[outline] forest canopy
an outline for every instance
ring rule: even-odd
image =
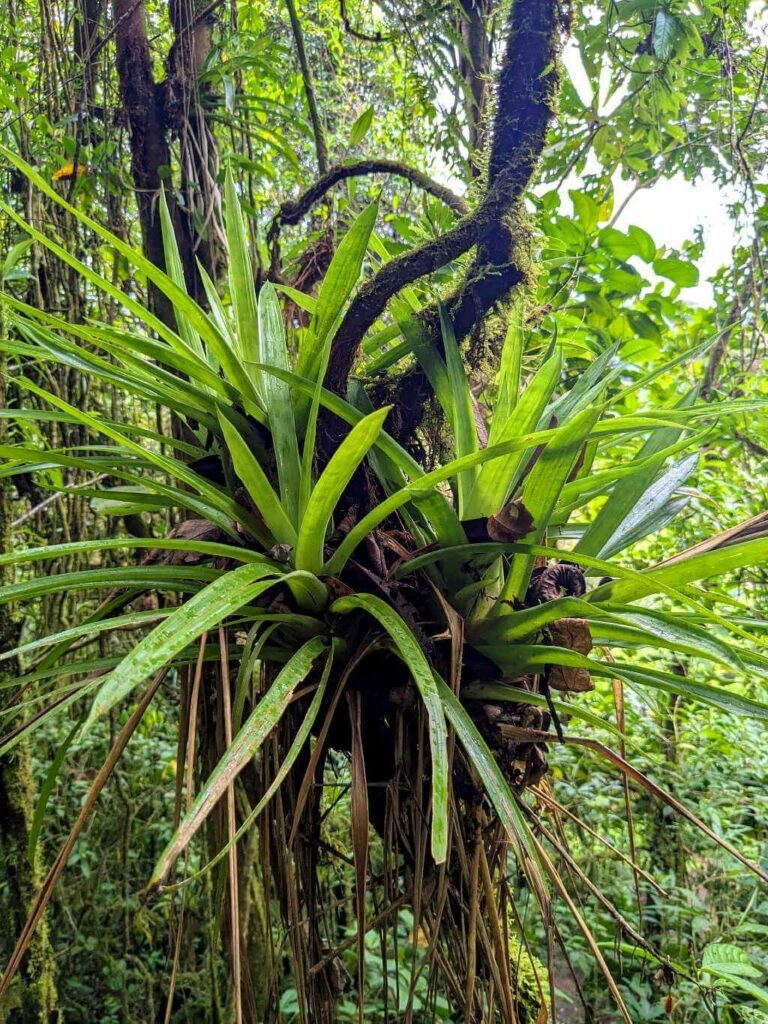
[[[355,1022],[767,1024],[768,1020],[768,653],[766,608],[768,412],[765,292],[768,227],[768,16],[759,1],[617,0],[575,6],[558,0],[111,0],[0,1],[0,1024]]]

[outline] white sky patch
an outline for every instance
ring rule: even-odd
[[[590,109],[594,98],[594,90],[582,61],[578,44],[572,37],[563,53],[563,64],[578,96],[585,108]],[[624,76],[610,93],[612,70],[608,61],[604,61],[601,66],[598,85],[598,94],[597,116],[604,118],[609,117],[617,108],[628,92],[628,76]]]
[[[710,305],[713,300],[713,289],[707,279],[716,273],[721,266],[730,262],[731,252],[740,239],[738,229],[728,210],[735,197],[733,193],[720,187],[709,172],[704,172],[695,183],[689,182],[679,173],[669,178],[663,178],[650,188],[639,191],[633,196],[617,220],[615,226],[623,230],[633,223],[646,229],[657,244],[679,249],[684,242],[693,238],[697,227],[702,226],[704,249],[702,258],[696,262],[700,273],[699,285],[684,290],[685,300],[703,306]],[[616,210],[633,187],[631,182],[618,180],[618,176],[614,180]]]

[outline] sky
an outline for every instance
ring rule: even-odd
[[[702,257],[697,263],[700,273],[699,285],[683,290],[686,301],[705,306],[711,304],[713,295],[712,287],[708,280],[722,265],[729,262],[729,256],[738,238],[737,228],[730,216],[727,207],[732,197],[713,180],[711,175],[704,175],[695,184],[687,181],[679,174],[670,178],[660,179],[652,188],[635,193],[614,226],[625,230],[632,223],[647,227],[657,245],[679,248],[685,240],[693,238],[697,225],[703,228],[704,251]],[[615,181],[615,209],[633,186],[631,182]]]

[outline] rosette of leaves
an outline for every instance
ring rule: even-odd
[[[176,313],[173,329],[133,296],[2,204],[7,217],[126,311],[122,322],[75,324],[2,294],[8,336],[1,342],[17,393],[37,399],[34,409],[2,415],[57,418],[81,425],[90,444],[71,451],[11,440],[2,450],[4,475],[45,477],[52,466],[89,482],[72,485],[104,514],[153,516],[153,530],[175,519],[165,536],[123,536],[5,552],[5,565],[49,567],[5,588],[1,600],[29,606],[44,594],[96,591],[102,600],[81,622],[2,654],[23,660],[22,693],[1,743],[4,754],[51,716],[67,713],[74,724],[52,775],[98,718],[134,706],[30,915],[1,985],[5,990],[99,792],[151,700],[165,699],[164,680],[180,680],[177,821],[147,888],[189,883],[187,850],[212,812],[225,815],[227,837],[201,871],[227,857],[237,919],[237,841],[253,825],[261,827],[274,893],[283,909],[301,1011],[314,1021],[334,1019],[334,961],[314,914],[323,765],[331,749],[348,754],[360,972],[370,884],[377,887],[376,927],[386,927],[387,908],[409,903],[430,948],[429,967],[469,1020],[492,1004],[500,1020],[517,1020],[508,942],[511,859],[551,930],[554,899],[576,919],[625,1020],[630,1021],[620,993],[553,857],[552,836],[538,815],[552,744],[579,744],[685,816],[764,879],[765,873],[626,761],[624,734],[589,705],[592,687],[662,690],[739,715],[768,718],[768,708],[733,681],[765,676],[768,658],[743,624],[726,620],[696,583],[765,560],[768,544],[760,528],[729,533],[639,572],[614,557],[661,528],[685,505],[679,490],[693,471],[712,408],[688,396],[664,409],[646,405],[653,378],[702,353],[690,352],[646,377],[620,365],[615,348],[605,351],[565,390],[561,349],[554,343],[531,372],[524,372],[524,335],[514,322],[507,335],[496,379],[476,402],[447,313],[441,310],[445,358],[421,343],[413,321],[403,326],[403,341],[422,365],[451,432],[453,453],[428,470],[387,433],[388,407],[373,408],[362,387],[343,398],[323,387],[336,326],[360,276],[377,215],[376,203],[363,210],[344,233],[316,297],[291,295],[310,315],[308,327],[287,331],[278,289],[267,283],[256,293],[246,230],[233,179],[226,182],[230,306],[207,281],[208,312],[188,297],[169,217],[163,205],[167,274],[67,202],[16,155],[3,156],[166,296]],[[39,383],[38,366],[67,365],[174,419],[174,436],[68,404]],[[642,648],[696,656],[712,666],[711,676],[690,678],[650,666],[631,653]],[[92,657],[89,645],[112,630],[139,629],[140,640],[121,658]],[[134,552],[132,563],[60,572],[60,559],[113,550]],[[383,845],[384,877],[368,877],[371,834]],[[329,421],[340,441],[330,453],[322,445]],[[594,738],[608,729],[619,752]],[[155,609],[140,606],[148,592],[159,598]],[[638,412],[617,412],[633,394]],[[215,704],[218,723],[198,712]]]

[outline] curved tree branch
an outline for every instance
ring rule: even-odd
[[[395,294],[412,282],[476,248],[474,260],[462,287],[448,300],[458,339],[466,336],[488,311],[525,277],[525,270],[516,256],[522,233],[518,211],[543,149],[559,84],[559,59],[569,21],[569,8],[555,0],[515,0],[511,11],[506,45],[499,72],[485,196],[476,209],[441,237],[390,261],[368,280],[351,303],[335,337],[325,384],[337,393],[344,394],[360,342]],[[420,319],[428,339],[441,346],[438,321],[430,309]]]
[[[346,32],[355,38],[362,41],[374,44],[381,44],[391,42],[398,38],[398,33],[393,33],[386,36],[379,32],[371,33],[367,33],[357,29],[352,26],[348,15],[346,4],[346,0],[339,0],[340,14]]]
[[[386,159],[364,159],[334,166],[296,199],[283,202],[276,214],[269,235],[273,235],[280,224],[296,225],[324,195],[339,182],[350,178],[378,174],[388,174],[403,178],[419,188],[436,197],[460,215],[468,214],[469,207],[465,200],[448,188],[417,169],[398,161]]]

